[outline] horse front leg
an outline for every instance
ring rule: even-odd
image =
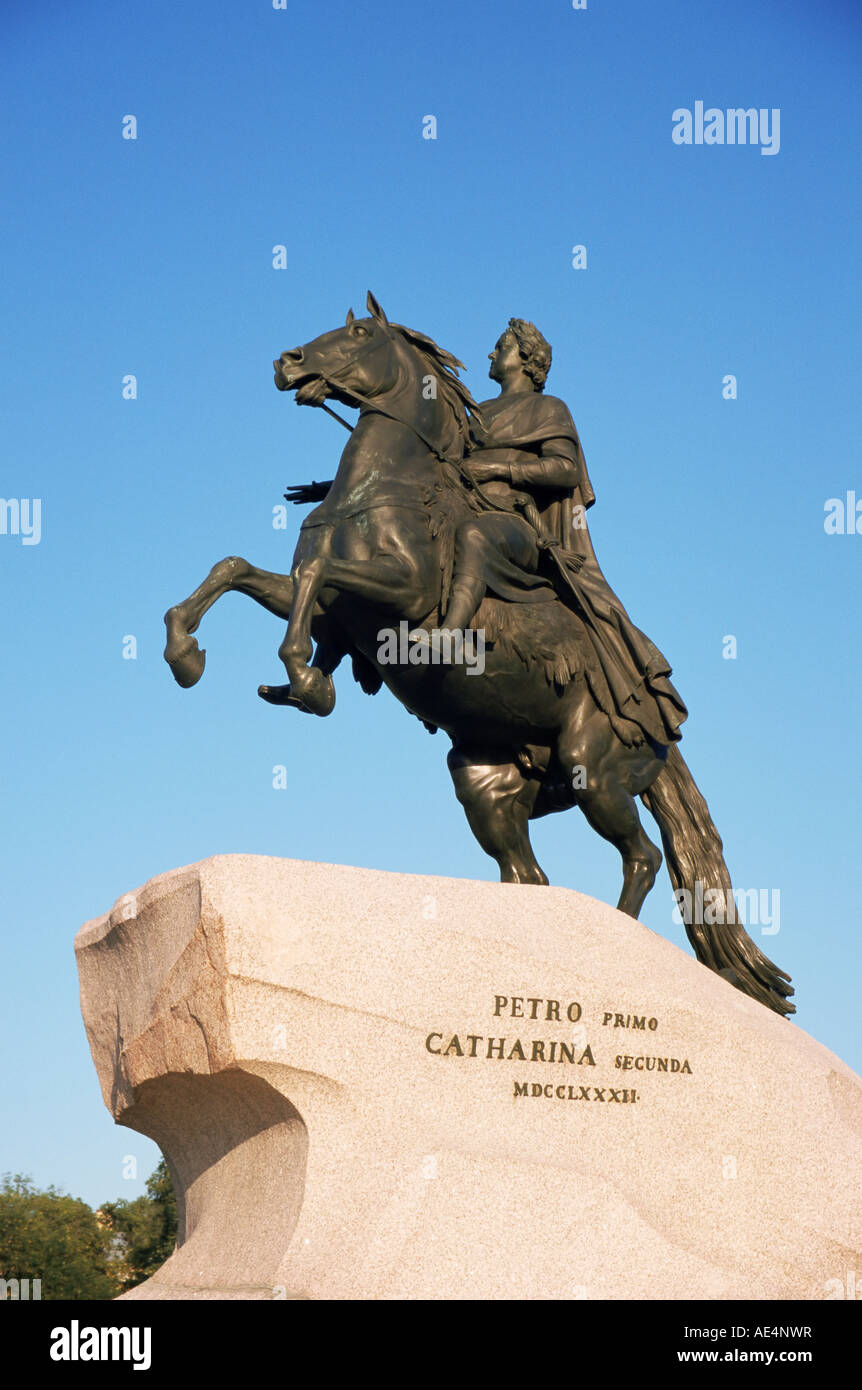
[[[315,606],[324,588],[332,588],[351,593],[386,610],[398,612],[412,621],[420,620],[434,609],[437,597],[429,580],[424,583],[418,572],[397,555],[383,555],[367,560],[353,561],[318,555],[301,562],[294,572],[294,600],[287,631],[279,652],[289,678],[291,692],[309,712],[324,716],[331,712],[335,701],[334,686],[330,676],[316,664],[309,665],[312,652],[311,621]]]
[[[300,563],[294,571],[294,599],[286,632],[278,653],[286,669],[289,683],[287,687],[274,687],[273,692],[281,702],[297,703],[307,712],[325,716],[332,712],[335,702],[334,682],[327,668],[309,664],[313,653],[311,622],[317,600],[324,586],[325,559],[321,555]],[[264,699],[272,699],[272,693],[259,690]]]
[[[348,650],[344,640],[336,640],[327,624],[325,634],[318,627],[315,632],[317,643],[311,668],[314,672],[319,670],[324,677],[330,678]],[[305,713],[315,713],[299,698],[290,685],[271,685],[263,684],[258,687],[258,696],[271,705],[293,707]],[[334,686],[330,680],[332,691],[332,705],[335,700]]]
[[[178,684],[184,688],[189,688],[197,683],[204,671],[206,651],[200,648],[193,635],[207,610],[224,594],[233,590],[246,594],[276,616],[287,619],[290,615],[294,589],[292,577],[259,569],[240,557],[231,556],[217,563],[203,582],[186,600],[168,610],[164,619],[167,631],[167,640],[164,655]]]

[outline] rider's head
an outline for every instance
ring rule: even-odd
[[[517,318],[509,318],[509,328],[517,342],[524,372],[532,381],[536,391],[543,391],[551,363],[552,353],[550,345],[533,323]]]

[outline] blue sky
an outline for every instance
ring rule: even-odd
[[[490,395],[486,355],[511,314],[533,319],[555,347],[549,386],[574,412],[597,495],[590,526],[601,565],[635,620],[668,655],[690,714],[681,748],[714,813],[735,884],[780,891],[781,931],[760,943],[795,978],[799,1024],[860,1071],[859,779],[856,722],[862,676],[857,615],[862,535],[826,535],[824,504],[862,486],[858,439],[860,28],[854,3],[753,0],[590,3],[579,12],[566,0],[401,0],[210,3],[6,3],[0,24],[3,119],[3,497],[42,500],[40,543],[0,534],[3,608],[2,901],[4,1067],[0,1093],[0,1171],[23,1171],[95,1202],[139,1193],[158,1153],[146,1139],[114,1126],[102,1103],[79,1014],[72,942],[77,926],[153,875],[216,853],[242,851],[491,880],[497,871],[471,838],[445,773],[445,748],[384,694],[371,701],[341,671],[335,714],[319,722],[261,704],[255,686],[283,679],[276,655],[283,625],[240,596],[226,597],[203,622],[208,672],[193,692],[180,691],[162,661],[163,615],[226,553],[287,571],[301,512],[280,532],[271,521],[285,483],[331,476],[344,440],[337,424],[274,390],[271,358],[361,311],[370,286],[392,317],[431,334],[465,361],[473,394]],[[574,812],[538,823],[533,842],[551,880],[615,903],[620,860]],[[672,112],[705,106],[780,109],[780,150],[673,143]],[[687,949],[664,872],[642,915],[648,925]],[[138,1182],[123,1179],[124,1155],[138,1156]],[[587,246],[587,269],[572,269],[572,246]],[[287,789],[272,788],[273,765],[288,767]],[[724,375],[737,376],[738,399],[722,398]],[[138,399],[122,399],[125,375],[137,376]],[[437,117],[437,140],[422,139],[424,116]],[[272,268],[274,245],[287,246],[287,269]],[[127,114],[137,117],[137,140],[121,138]],[[738,639],[736,660],[721,656],[727,634]],[[136,636],[137,660],[123,659],[125,636]]]

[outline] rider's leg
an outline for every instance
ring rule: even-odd
[[[452,584],[445,616],[442,626],[453,631],[468,629],[485,595],[487,588],[484,578],[479,574],[473,574],[462,570],[457,572]]]
[[[488,589],[494,590],[494,574],[502,566],[510,566],[529,574],[536,573],[539,553],[534,532],[522,518],[512,513],[487,512],[468,517],[456,529],[452,584],[443,624],[449,630],[467,630]]]
[[[487,582],[483,574],[484,562],[491,538],[488,533],[494,522],[493,514],[483,514],[463,520],[456,530],[454,550],[453,577],[443,625],[450,630],[467,630],[487,590]]]

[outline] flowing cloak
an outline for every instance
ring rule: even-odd
[[[669,662],[645,634],[634,625],[617,595],[612,591],[596,559],[586,520],[586,511],[596,500],[578,433],[564,401],[536,392],[488,401],[480,407],[485,426],[474,435],[480,458],[487,449],[513,468],[513,487],[528,489],[539,507],[543,529],[551,544],[543,547],[539,568],[550,579],[554,590],[581,619],[595,659],[586,663],[586,676],[595,699],[627,743],[632,741],[619,721],[631,720],[655,742],[664,746],[681,738],[680,726],[687,717],[687,709],[669,678],[672,672]],[[567,439],[574,447],[578,479],[573,488],[548,488],[542,481],[541,445],[552,439]],[[521,571],[521,592],[509,591],[503,573],[490,586],[504,598],[534,602],[545,596],[532,585],[539,576],[528,576]]]

